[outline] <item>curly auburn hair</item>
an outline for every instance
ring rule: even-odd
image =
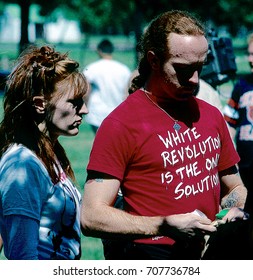
[[[0,127],[0,157],[4,153],[11,144],[15,143],[24,145],[28,148],[35,152],[45,165],[53,182],[56,183],[59,181],[59,171],[54,170],[57,168],[56,159],[57,158],[63,169],[70,178],[74,179],[74,174],[69,161],[63,148],[59,142],[52,143],[49,137],[39,130],[37,123],[38,121],[33,104],[33,96],[42,96],[49,102],[58,98],[69,90],[74,90],[74,96],[85,96],[88,88],[88,84],[83,74],[78,71],[79,63],[69,58],[67,54],[62,54],[55,51],[51,46],[43,46],[39,48],[33,46],[25,50],[18,59],[15,67],[7,79],[4,98],[4,115]],[[64,82],[66,91],[56,91],[56,86]]]

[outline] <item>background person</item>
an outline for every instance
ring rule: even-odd
[[[86,122],[90,124],[94,132],[96,132],[101,123],[106,116],[125,99],[125,89],[128,81],[131,74],[130,69],[125,65],[113,59],[114,46],[110,40],[104,39],[97,45],[97,51],[99,58],[99,60],[90,64],[86,66],[83,72],[87,78],[90,84],[90,92],[88,98],[88,105],[89,113],[86,117]]]
[[[239,171],[242,179],[244,183],[248,190],[248,197],[247,201],[246,206],[247,211],[253,214],[253,116],[252,112],[253,104],[253,34],[250,34],[248,38],[248,46],[247,50],[248,54],[248,60],[251,72],[245,76],[239,78],[234,87],[230,98],[224,108],[224,112],[225,118],[229,126],[230,132],[233,139],[234,139],[237,151],[240,157],[239,166]]]
[[[216,107],[223,113],[223,105],[222,105],[219,93],[208,83],[202,79],[199,79],[199,88],[196,94],[196,97],[203,100]]]
[[[78,71],[78,63],[48,46],[37,48],[28,49],[19,59],[16,66],[8,78],[4,98],[4,116],[0,126],[0,228],[4,246],[4,253],[7,259],[80,259],[81,254],[80,237],[80,193],[73,183],[74,175],[69,161],[63,147],[59,144],[58,137],[62,135],[69,136],[74,136],[78,134],[83,115],[88,113],[84,100],[88,84],[83,74]]]
[[[151,22],[144,34],[141,43],[141,57],[138,69],[140,75],[133,79],[131,89],[133,93],[104,120],[96,135],[87,168],[88,176],[84,191],[81,216],[82,229],[85,235],[119,240],[112,250],[109,259],[199,259],[202,251],[204,234],[210,234],[216,231],[216,227],[212,224],[221,207],[230,209],[223,219],[228,222],[245,217],[245,212],[237,207],[243,208],[247,193],[235,166],[239,160],[222,114],[213,106],[193,96],[199,84],[199,75],[207,55],[208,44],[203,27],[200,22],[186,12],[178,11],[170,11],[160,15]],[[123,191],[124,203],[123,210],[116,209],[114,205],[119,189]]]
[[[3,245],[3,241],[0,233],[0,253],[1,253]]]

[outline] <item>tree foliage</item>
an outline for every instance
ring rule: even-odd
[[[62,0],[52,0],[48,1],[42,0],[1,0],[2,3],[9,4],[18,4],[20,8],[21,14],[21,28],[20,32],[21,36],[20,35],[19,51],[22,52],[30,42],[29,41],[28,33],[29,17],[29,12],[31,4],[37,4],[41,7],[40,11],[42,15],[47,15],[53,11],[58,5],[60,5],[66,1]]]
[[[199,1],[193,0],[178,1],[178,0],[124,0],[51,0],[47,1],[43,0],[0,0],[0,3],[15,3],[19,5],[21,10],[21,19],[22,19],[20,47],[22,49],[28,43],[28,34],[29,8],[31,4],[37,4],[41,6],[40,13],[44,16],[48,16],[56,9],[62,9],[66,16],[73,18],[79,21],[81,31],[85,33],[106,33],[110,34],[119,33],[127,33],[133,30],[138,39],[146,23],[150,21],[155,16],[164,11],[172,9],[188,10],[199,15],[201,19],[215,26],[226,26],[231,34],[235,36],[242,26],[252,30],[253,14],[253,0],[220,0],[216,1],[206,0]]]
[[[218,0],[220,1],[204,0],[200,1],[190,0],[181,1],[175,0],[127,0],[71,0],[69,1],[65,1],[65,5],[71,8],[79,19],[81,28],[85,32],[119,32],[123,30],[124,32],[133,31],[136,33],[140,33],[140,31],[153,17],[166,10],[175,9],[186,10],[199,16],[202,21],[207,22],[210,27],[225,26],[233,37],[235,36],[242,26],[252,30],[253,20],[253,0]]]
[[[124,32],[129,26],[129,18],[133,13],[134,6],[133,5],[133,1],[109,0],[73,0],[71,1],[66,1],[65,6],[69,8],[69,9],[64,11],[67,12],[69,16],[74,15],[74,17],[79,19],[80,27],[83,32],[88,33],[120,33]]]

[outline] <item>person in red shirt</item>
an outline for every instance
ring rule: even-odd
[[[217,229],[212,223],[222,207],[230,209],[223,219],[228,222],[246,217],[243,209],[247,192],[235,167],[239,160],[222,114],[217,108],[195,97],[194,94],[199,84],[199,76],[208,51],[208,44],[202,24],[191,15],[183,11],[169,11],[160,15],[151,22],[144,34],[140,46],[141,56],[138,69],[139,75],[133,79],[128,98],[115,109],[103,122],[95,138],[87,168],[88,176],[84,191],[81,216],[83,234],[95,237],[117,239],[117,243],[112,250],[115,254],[104,257],[110,259],[199,259],[204,243],[204,235],[214,233]],[[114,204],[120,190],[123,195],[123,209],[117,209]]]

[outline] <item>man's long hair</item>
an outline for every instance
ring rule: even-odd
[[[131,85],[129,89],[129,93],[132,93],[138,89],[143,87],[151,71],[151,67],[149,63],[147,57],[147,53],[152,50],[160,60],[162,65],[169,56],[169,45],[168,38],[170,33],[174,33],[182,35],[206,35],[206,31],[201,21],[194,16],[184,11],[173,10],[161,14],[151,21],[151,22],[143,34],[138,45],[137,50],[139,53],[139,60],[138,71],[139,75],[134,78]]]

